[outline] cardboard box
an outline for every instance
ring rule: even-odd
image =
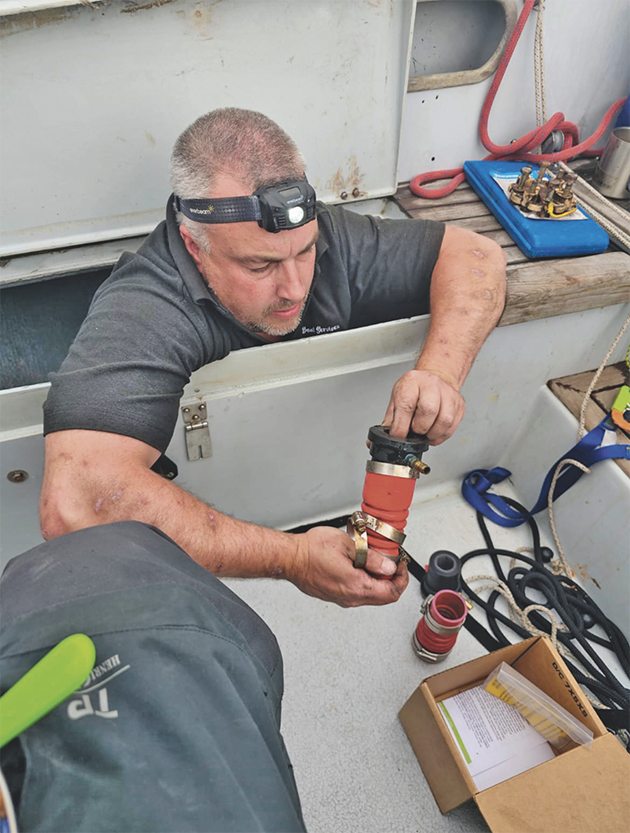
[[[624,833],[630,829],[630,756],[614,736],[608,733],[558,653],[546,637],[534,637],[428,678],[420,685],[401,709],[399,716],[422,769],[442,813],[446,813],[473,798],[491,829],[497,833],[547,833],[558,831],[576,833]],[[577,746],[559,754],[553,759],[483,791],[478,790],[437,706],[439,701],[483,682],[502,661],[508,663],[538,686],[593,732],[593,744],[591,750]]]

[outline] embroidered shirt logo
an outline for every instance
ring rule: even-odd
[[[303,335],[322,334],[334,332],[341,328],[340,324],[333,325],[324,327],[320,326],[310,327],[302,326],[301,330]]]

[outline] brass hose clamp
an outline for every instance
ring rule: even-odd
[[[348,519],[347,530],[349,535],[354,538],[355,546],[355,557],[353,561],[355,568],[360,568],[364,569],[367,561],[368,550],[367,525],[360,512],[356,512]]]
[[[401,546],[406,538],[406,534],[394,527],[360,510],[353,513],[348,522],[347,530],[350,535],[354,536],[356,551],[354,566],[364,568],[367,560],[368,545],[367,528],[371,530]],[[394,556],[380,553],[396,563],[400,562],[401,554]]]
[[[410,479],[418,479],[419,473],[413,469],[406,465],[399,465],[370,460],[366,464],[366,472]]]

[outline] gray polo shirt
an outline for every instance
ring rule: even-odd
[[[51,374],[51,389],[44,407],[44,434],[71,429],[97,430],[134,437],[163,452],[169,444],[177,419],[179,399],[192,373],[204,365],[223,358],[231,351],[267,343],[262,337],[246,329],[223,307],[204,281],[181,239],[170,198],[166,217],[135,254],[124,253],[112,273],[96,293],[87,316],[59,372]],[[316,246],[315,274],[300,327],[285,339],[305,337],[414,316],[428,312],[430,280],[444,234],[444,224],[419,220],[392,220],[360,215],[339,207],[318,204],[319,239]]]

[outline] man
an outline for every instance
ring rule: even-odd
[[[125,254],[100,290],[60,372],[51,376],[52,389],[45,407],[46,465],[41,502],[41,531],[46,540],[73,530],[119,520],[137,520],[161,528],[202,566],[219,576],[268,576],[288,579],[305,593],[346,606],[395,602],[409,581],[406,569],[370,550],[365,571],[353,568],[354,545],[343,531],[319,527],[295,536],[229,518],[150,471],[171,439],[182,389],[195,369],[236,349],[309,334],[315,325],[328,332],[419,314],[432,309],[431,329],[416,367],[396,382],[383,420],[393,435],[403,437],[412,429],[437,445],[453,434],[465,411],[460,389],[478,351],[502,312],[505,292],[505,261],[500,247],[477,234],[431,222],[377,220],[319,204],[316,215],[275,233],[251,220],[214,222],[221,214],[234,218],[242,205],[263,205],[264,199],[252,196],[260,187],[286,182],[308,194],[302,157],[292,140],[273,122],[259,113],[230,108],[203,115],[178,138],[171,159],[171,178],[178,212],[169,199],[167,216],[134,256]]]

